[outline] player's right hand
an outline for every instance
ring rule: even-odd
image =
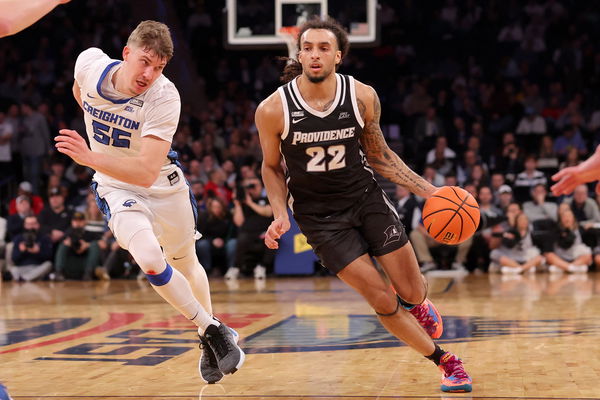
[[[270,249],[278,249],[279,246],[277,240],[286,232],[290,229],[290,223],[289,218],[285,217],[279,217],[274,220],[270,225],[265,235],[264,241],[266,246]]]

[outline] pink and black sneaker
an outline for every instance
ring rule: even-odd
[[[444,392],[472,392],[472,380],[464,369],[462,361],[452,353],[447,352],[441,357],[439,367],[442,372],[442,379],[441,390]]]
[[[443,323],[442,318],[433,303],[430,300],[426,299],[423,303],[414,307],[410,312],[415,317],[419,323],[433,340],[441,337],[443,332]]]

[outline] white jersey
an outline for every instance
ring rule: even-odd
[[[112,82],[112,76],[120,67],[121,61],[111,59],[99,48],[89,48],[80,54],[76,61],[74,77],[81,90],[81,97],[87,133],[92,151],[117,156],[138,156],[141,146],[141,137],[152,136],[171,142],[179,121],[181,105],[180,96],[174,84],[162,75],[142,94],[131,98],[117,91]],[[170,192],[183,177],[176,173],[177,167],[170,157],[175,154],[170,154],[165,159],[158,178],[150,188],[136,187],[142,192]],[[132,185],[125,183],[100,172],[96,172],[94,179],[99,185],[131,189]]]

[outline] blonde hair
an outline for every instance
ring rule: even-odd
[[[174,47],[170,32],[168,26],[160,22],[150,20],[146,20],[139,23],[137,27],[132,31],[127,41],[127,46],[137,46],[142,48],[145,50],[151,50],[155,52],[159,58],[169,60],[173,57]]]

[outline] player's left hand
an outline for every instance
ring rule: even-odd
[[[66,129],[62,129],[58,132],[61,133],[53,139],[56,141],[55,147],[59,152],[67,155],[80,165],[89,166],[91,151],[88,147],[83,137],[82,137],[74,130]]]

